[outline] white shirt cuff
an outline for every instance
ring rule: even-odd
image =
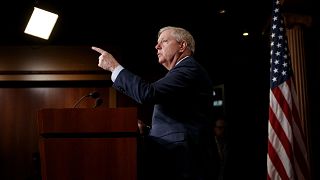
[[[121,71],[121,70],[125,69],[120,65],[118,65],[112,72],[111,76],[111,80],[114,82],[118,75]]]

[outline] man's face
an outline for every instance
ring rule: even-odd
[[[157,45],[155,47],[157,50],[158,62],[166,67],[168,66],[168,68],[175,59],[174,58],[179,56],[175,56],[178,55],[180,48],[180,43],[176,41],[176,39],[171,35],[172,30],[166,30],[160,34]]]

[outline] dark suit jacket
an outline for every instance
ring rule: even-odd
[[[212,101],[213,91],[213,85],[207,73],[201,65],[192,57],[188,57],[179,63],[162,78],[153,83],[149,83],[125,69],[120,72],[113,85],[118,90],[132,98],[139,103],[150,103],[154,104],[151,130],[149,136],[159,144],[170,149],[175,144],[183,143],[185,154],[178,152],[172,157],[184,156],[175,160],[178,161],[183,160],[180,165],[177,161],[175,166],[191,166],[187,159],[194,158],[198,155],[199,151],[203,156],[207,155],[208,148],[211,144],[213,136],[212,129],[212,118],[210,114],[213,107]],[[196,160],[199,161],[197,156]]]

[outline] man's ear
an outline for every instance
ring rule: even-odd
[[[186,41],[182,41],[180,44],[180,51],[183,52],[187,47],[187,45]]]

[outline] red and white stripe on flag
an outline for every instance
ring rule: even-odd
[[[268,127],[268,154],[267,159],[268,179],[273,180],[309,180],[309,170],[308,155],[307,153],[305,137],[302,130],[301,122],[296,104],[296,96],[291,78],[284,83],[275,88],[270,91],[269,122]]]

